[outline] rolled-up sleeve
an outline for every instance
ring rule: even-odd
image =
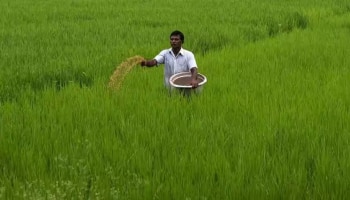
[[[164,64],[165,59],[165,55],[167,51],[168,50],[164,50],[162,51],[156,56],[154,58],[157,62],[157,64]]]
[[[197,66],[195,58],[193,53],[191,52],[190,52],[186,55],[188,56],[187,61],[188,59],[188,65],[189,69],[196,67],[197,69]]]

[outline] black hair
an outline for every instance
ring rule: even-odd
[[[181,38],[182,43],[184,43],[184,38],[185,40],[184,34],[180,31],[176,30],[172,32],[170,36],[170,37],[173,36],[178,36],[176,35],[180,36],[180,40]]]

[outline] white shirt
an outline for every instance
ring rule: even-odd
[[[157,64],[165,64],[164,69],[164,82],[165,86],[170,87],[170,85],[169,80],[172,75],[181,72],[189,72],[192,68],[197,67],[196,61],[193,53],[189,51],[182,48],[179,52],[177,56],[175,56],[171,48],[162,51],[154,58],[157,62]]]

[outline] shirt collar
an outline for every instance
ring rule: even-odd
[[[184,55],[183,49],[182,46],[179,52],[179,55]],[[169,53],[173,54],[172,49],[171,47],[169,50]]]

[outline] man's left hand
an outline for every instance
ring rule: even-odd
[[[197,88],[198,86],[198,81],[196,79],[192,79],[190,84],[192,85],[192,88]]]

